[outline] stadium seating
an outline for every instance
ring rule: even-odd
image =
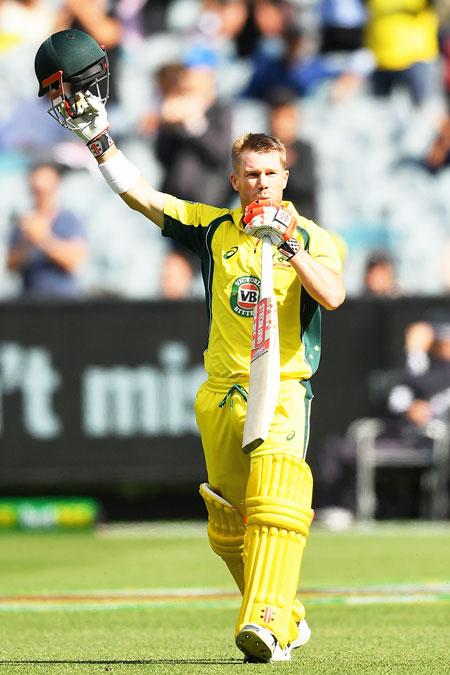
[[[432,138],[442,103],[438,101],[420,111],[414,111],[403,94],[395,94],[388,100],[375,100],[363,85],[361,91],[340,102],[332,101],[329,85],[325,84],[313,95],[303,100],[300,135],[314,143],[318,162],[320,224],[342,236],[348,247],[346,280],[349,296],[361,293],[364,266],[368,253],[374,249],[383,249],[397,260],[400,286],[406,294],[431,294],[443,292],[443,282],[439,275],[439,261],[445,246],[450,240],[448,191],[450,186],[450,168],[431,175],[420,163]],[[119,292],[125,297],[158,297],[158,265],[154,263],[166,249],[166,243],[137,215],[117,206],[117,201],[91,172],[84,169],[64,178],[64,203],[69,207],[84,211],[90,234],[91,259],[84,272],[83,284],[94,292],[100,287],[109,293]],[[117,76],[119,83],[119,104],[110,110],[111,124],[122,147],[155,184],[159,184],[161,172],[153,152],[153,139],[136,131],[140,115],[155,102],[153,75],[160,64],[182,57],[192,40],[192,25],[199,3],[194,0],[176,0],[168,12],[167,31],[146,37],[141,43],[123,45]],[[11,213],[24,203],[27,194],[26,179],[28,164],[39,154],[57,155],[61,137],[47,125],[52,121],[34,107],[36,89],[28,49],[16,65],[13,78],[9,65],[10,53],[1,55],[0,86],[5,98],[0,115],[0,174],[3,216],[0,220],[0,252],[5,250]],[[237,95],[249,77],[249,62],[237,59],[217,67],[219,95],[234,101],[233,130],[235,135],[247,130],[267,130],[267,112],[261,103],[239,99]],[[22,127],[23,138],[18,138],[18,121],[7,116],[14,110],[28,110],[33,122]],[[9,273],[2,271],[0,298],[9,296],[17,286]],[[311,22],[317,5],[316,0],[297,0],[299,11]],[[95,213],[85,207],[95,203]],[[129,275],[132,257],[134,274]],[[89,195],[80,201],[79,194]],[[38,134],[34,125],[40,122]]]
[[[421,484],[422,495],[421,516],[432,519],[446,519],[449,514],[449,497],[447,487],[450,463],[450,441],[448,424],[435,419],[430,425],[422,447],[406,447],[398,442],[380,437],[384,429],[383,421],[376,418],[361,418],[353,422],[348,429],[348,437],[356,445],[356,518],[361,521],[370,521],[375,519],[377,507],[376,479],[377,469],[387,467],[402,469],[413,467],[423,469]]]

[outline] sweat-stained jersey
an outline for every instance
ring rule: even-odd
[[[184,201],[165,194],[163,235],[172,238],[200,256],[202,273],[206,294],[209,328],[208,345],[204,355],[205,368],[210,380],[219,382],[226,380],[236,383],[248,383],[253,309],[259,297],[261,261],[260,242],[244,232],[241,208],[230,210]],[[307,379],[316,371],[320,357],[320,306],[303,288],[296,272],[273,247],[274,289],[277,298],[280,342],[281,379]],[[296,238],[312,257],[333,271],[339,272],[341,268],[338,252],[330,235],[314,223],[296,214],[298,219]]]

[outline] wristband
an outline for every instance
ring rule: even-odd
[[[117,194],[121,194],[127,192],[132,186],[136,184],[141,174],[138,168],[133,164],[119,151],[119,152],[105,162],[98,164],[99,168],[105,180],[112,190]]]
[[[88,148],[95,158],[99,158],[115,143],[107,131],[104,131],[101,135],[87,143]]]
[[[300,245],[296,238],[290,238],[281,245],[278,250],[283,256],[287,261],[294,257],[300,249]]]

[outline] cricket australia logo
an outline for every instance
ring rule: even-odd
[[[243,317],[253,317],[253,310],[259,299],[260,285],[260,279],[252,276],[242,276],[235,280],[232,287],[230,301],[231,307],[234,312]]]

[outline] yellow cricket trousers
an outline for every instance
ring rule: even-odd
[[[229,381],[218,381],[207,380],[199,388],[195,403],[195,412],[204,450],[209,485],[229,502],[245,517],[245,504],[246,490],[250,467],[250,457],[242,452],[242,440],[246,409],[247,390],[245,385],[230,385]],[[309,381],[285,380],[281,382],[279,398],[267,440],[251,454],[254,456],[284,453],[305,459],[309,436],[310,413],[312,394]]]

